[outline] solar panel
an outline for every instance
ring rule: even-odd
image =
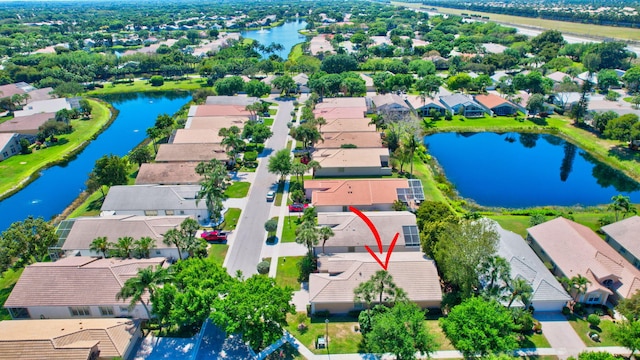
[[[56,233],[59,237],[58,245],[62,245],[65,241],[72,228],[75,221],[75,219],[71,219],[69,220],[65,220],[60,223],[56,231]]]
[[[413,198],[413,197],[411,189],[407,188],[398,188],[397,191],[398,200],[402,202],[409,202],[407,201]]]
[[[410,226],[402,226],[403,230],[403,234],[405,241],[405,246],[410,247],[420,246],[420,242],[419,233],[417,226],[413,225],[408,225]]]
[[[416,200],[424,201],[425,197],[423,187],[420,179],[409,179],[408,181],[411,189],[413,193],[413,198]]]

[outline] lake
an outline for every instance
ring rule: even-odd
[[[266,29],[247,31],[240,32],[242,37],[256,40],[262,45],[267,46],[273,43],[275,43],[283,45],[284,49],[276,54],[285,59],[287,58],[292,49],[295,45],[306,41],[306,37],[298,33],[298,31],[304,29],[307,24],[305,21],[299,20],[297,21],[287,22],[280,26],[272,28]]]
[[[190,94],[185,92],[178,93],[161,93],[127,94],[115,95],[102,98],[119,110],[119,114],[112,124],[71,161],[63,165],[55,166],[44,170],[39,178],[12,196],[0,202],[0,232],[7,228],[11,223],[23,220],[30,215],[48,220],[62,212],[85,188],[85,183],[98,158],[104,155],[111,154],[123,156],[146,138],[146,129],[153,126],[158,115],[165,113],[172,115],[182,106],[190,100]]]
[[[429,153],[435,157],[443,169],[450,182],[454,184],[460,196],[471,200],[479,205],[501,207],[516,208],[551,205],[567,206],[609,204],[612,196],[619,194],[629,196],[634,203],[640,203],[640,185],[623,174],[596,160],[580,148],[555,136],[542,134],[508,133],[502,134],[486,133],[442,133],[425,136],[424,141]]]

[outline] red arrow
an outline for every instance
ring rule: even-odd
[[[354,207],[350,206],[349,210],[353,212],[365,222],[376,239],[380,255],[384,254],[383,253],[383,248],[381,239],[376,227],[367,216],[360,211]],[[387,252],[386,258],[384,264],[380,259],[369,246],[365,245],[365,247],[370,254],[380,265],[384,270],[387,270],[388,265],[390,258],[392,252],[399,236],[399,233],[396,233],[393,239]]]

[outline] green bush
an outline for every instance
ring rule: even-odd
[[[258,154],[256,151],[246,151],[244,154],[244,158],[243,156],[244,161],[251,162],[253,162],[257,160]]]
[[[155,75],[150,78],[150,82],[152,86],[161,86],[164,84],[164,80],[163,76],[157,75]]]
[[[267,261],[261,261],[257,266],[257,270],[259,274],[268,274],[270,269],[270,263]]]
[[[562,314],[566,316],[570,314],[571,312],[571,310],[566,306],[565,305],[562,309]]]
[[[587,317],[587,321],[593,328],[598,327],[598,326],[600,323],[600,318],[598,315],[594,314],[591,314]]]

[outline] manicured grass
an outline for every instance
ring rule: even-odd
[[[11,292],[15,284],[18,280],[22,273],[24,269],[23,268],[15,271],[13,270],[8,270],[4,273],[0,279],[0,305],[4,305],[4,304]],[[0,320],[11,320],[11,317],[8,311],[4,307],[0,307]]]
[[[362,339],[362,335],[358,332],[354,332],[354,327],[359,326],[356,318],[332,316],[329,319],[328,329],[329,337],[329,345],[328,349],[315,349],[314,343],[319,336],[325,336],[326,326],[324,318],[314,318],[310,319],[303,315],[289,315],[288,319],[289,325],[286,329],[315,354],[322,355],[327,354],[358,353],[358,349]],[[296,320],[298,317],[306,319],[304,321],[308,328],[304,331],[299,331],[297,327],[300,322]]]
[[[277,109],[269,109],[268,111],[271,116],[276,115],[277,111]]]
[[[526,230],[530,225],[530,216],[504,215],[489,215],[488,217],[498,222],[502,228],[513,232],[520,235],[524,238],[528,235]]]
[[[296,291],[300,289],[300,284],[297,279],[298,279],[299,272],[297,264],[300,260],[305,257],[279,257],[277,267],[276,282],[280,287],[289,286]]]
[[[247,196],[249,189],[251,184],[248,182],[244,182],[238,181],[240,182],[235,182],[231,185],[225,190],[225,194],[230,198],[243,198]]]
[[[284,243],[291,242],[295,242],[296,236],[295,232],[298,225],[298,216],[286,216],[284,220],[283,228],[283,232],[280,241]],[[300,213],[300,217],[301,215],[303,213]]]
[[[520,339],[519,344],[519,348],[550,348],[551,346],[545,336],[541,334],[532,333],[527,335]]]
[[[274,122],[274,119],[272,118],[265,118],[263,121],[266,126],[272,126]]]
[[[439,324],[439,320],[426,320],[425,323],[429,331],[434,337],[437,344],[437,350],[455,350],[455,349],[446,336],[442,330]]]
[[[209,257],[215,260],[215,262],[221,266],[224,262],[228,249],[229,245],[225,244],[211,244],[208,250],[209,254]]]
[[[241,214],[241,209],[237,208],[229,208],[225,213],[224,215],[223,230],[235,230],[236,226]]]
[[[569,319],[569,322],[576,332],[580,337],[587,347],[617,346],[621,345],[613,339],[612,333],[615,326],[611,320],[602,320],[599,326],[599,328],[595,329],[590,328],[590,324],[584,319],[572,315]],[[600,336],[600,342],[596,342],[590,339],[587,334],[591,331],[596,331]]]
[[[288,149],[286,150],[291,150],[292,144],[292,140],[288,140],[286,148]]]
[[[93,96],[120,93],[140,92],[161,91],[181,90],[190,91],[208,87],[206,84],[206,79],[196,79],[190,78],[185,80],[175,81],[166,80],[162,86],[153,86],[146,80],[136,80],[132,83],[123,83],[119,84],[105,83],[104,88],[97,88],[87,93],[88,96]]]
[[[301,42],[300,44],[296,44],[292,49],[288,57],[289,59],[294,61],[298,58],[303,55],[302,46],[303,45]]]
[[[68,158],[70,154],[78,149],[88,141],[107,124],[110,118],[110,114],[109,110],[105,104],[94,100],[88,100],[93,107],[91,120],[72,120],[71,124],[75,130],[70,134],[62,135],[58,136],[59,142],[53,146],[34,151],[32,154],[23,155],[19,154],[11,157],[5,160],[0,163],[0,178],[3,180],[0,183],[0,194],[4,194],[17,187],[31,176],[39,172],[40,170],[53,163],[62,161]]]
[[[104,200],[100,191],[96,191],[88,197],[82,204],[74,209],[67,217],[72,218],[83,216],[96,216],[100,214],[100,209]],[[107,191],[105,187],[105,194]]]
[[[564,32],[580,35],[616,38],[630,40],[636,40],[640,39],[640,30],[631,28],[577,23],[543,19],[490,13],[475,11],[470,12],[484,17],[489,17],[489,21],[507,24],[517,26],[529,26],[538,28],[558,30]],[[458,15],[462,13],[469,13],[470,11],[466,10],[436,7],[437,11],[442,13]],[[393,4],[406,6],[410,4],[398,2],[393,2]]]
[[[425,199],[428,201],[436,201],[447,202],[444,196],[437,186],[437,183],[434,179],[433,174],[429,168],[429,166],[416,158],[414,161],[414,176],[422,181],[422,184],[425,195]]]
[[[281,206],[283,197],[285,183],[283,181],[279,181],[278,184],[276,191],[276,196],[274,200],[276,206]]]

